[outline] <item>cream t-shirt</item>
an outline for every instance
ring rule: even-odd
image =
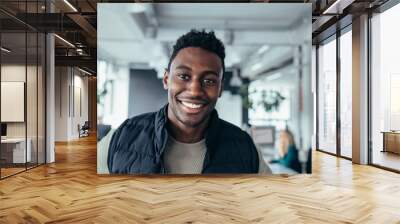
[[[207,150],[205,142],[205,139],[202,140],[196,143],[184,143],[180,142],[169,136],[166,148],[163,157],[166,170],[166,173],[173,174],[201,174],[202,172],[205,155]],[[259,174],[272,174],[271,170],[265,162],[260,152],[259,153]]]
[[[163,155],[164,159],[164,164],[166,169],[166,173],[175,174],[201,174],[203,168],[203,164],[206,152],[206,148],[205,139],[195,143],[183,143],[178,141],[171,137],[169,137],[165,151]]]

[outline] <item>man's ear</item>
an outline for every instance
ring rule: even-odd
[[[169,73],[167,69],[166,69],[164,73],[163,80],[163,86],[165,90],[168,90],[168,83]]]

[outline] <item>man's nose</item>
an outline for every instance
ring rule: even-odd
[[[201,82],[196,80],[194,80],[189,84],[188,89],[188,90],[192,96],[202,96],[203,94],[203,90]]]

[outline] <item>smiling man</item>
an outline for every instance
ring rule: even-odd
[[[109,147],[107,162],[110,173],[119,174],[154,174],[159,173],[182,174],[220,173],[270,173],[269,168],[259,156],[256,148],[250,136],[239,128],[219,118],[215,106],[223,88],[222,82],[225,69],[224,61],[225,55],[225,48],[221,41],[215,37],[214,32],[209,32],[192,30],[178,39],[176,43],[163,79],[164,88],[168,91],[168,104],[156,112],[143,114],[126,120],[113,134]]]

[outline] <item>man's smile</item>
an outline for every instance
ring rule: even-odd
[[[177,99],[177,101],[182,107],[184,111],[185,112],[189,114],[195,114],[201,112],[207,104],[205,101],[202,101],[185,99],[179,100],[181,99]]]

